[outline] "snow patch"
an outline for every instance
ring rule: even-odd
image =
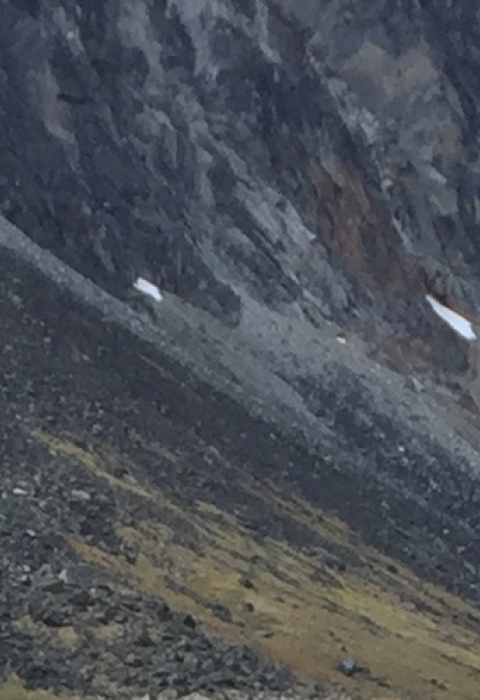
[[[471,322],[461,315],[442,304],[431,295],[426,295],[426,300],[437,315],[443,320],[457,333],[466,340],[471,341],[476,340],[477,336],[474,330]]]
[[[133,285],[135,289],[146,295],[151,297],[156,301],[163,301],[163,296],[157,286],[141,277],[138,277]]]

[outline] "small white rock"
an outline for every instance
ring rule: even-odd
[[[68,583],[68,571],[67,569],[63,569],[58,576],[59,580],[63,581],[64,583]]]
[[[74,500],[81,502],[88,502],[91,500],[91,496],[85,491],[78,489],[74,489],[71,491],[71,495]]]
[[[22,488],[16,487],[12,490],[13,495],[20,496],[24,496],[28,495],[28,492]]]

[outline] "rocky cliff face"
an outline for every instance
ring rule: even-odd
[[[2,81],[0,206],[6,217],[81,272],[120,296],[124,295],[134,276],[141,273],[235,326],[250,300],[307,317],[314,325],[326,318],[357,325],[382,341],[396,329],[429,345],[439,332],[425,315],[422,294],[432,284],[470,312],[480,300],[476,283],[478,194],[475,9],[401,1],[379,1],[355,9],[346,2],[184,2],[28,2],[1,3]]]
[[[458,670],[440,659],[459,657],[474,690],[480,666],[471,627],[478,624],[480,558],[476,541],[479,507],[477,389],[469,399],[464,373],[477,354],[442,324],[425,301],[426,292],[480,321],[479,248],[476,231],[480,209],[478,12],[473,3],[384,0],[353,4],[343,0],[1,0],[0,13],[0,213],[17,228],[0,223],[0,318],[5,338],[1,363],[4,435],[20,434],[5,443],[5,521],[17,512],[8,495],[25,496],[2,559],[8,582],[9,634],[18,642],[18,628],[38,648],[28,611],[38,587],[16,560],[22,522],[35,519],[36,533],[48,519],[55,554],[39,555],[36,537],[28,548],[31,571],[47,561],[57,576],[66,557],[109,570],[112,589],[130,584],[139,595],[163,596],[212,622],[212,598],[233,612],[233,628],[214,628],[229,640],[249,644],[314,679],[336,668],[330,648],[311,623],[321,607],[323,625],[337,625],[367,666],[376,663],[402,697],[426,696],[434,678],[440,699],[459,688]],[[87,604],[68,618],[91,675],[82,692],[115,695],[89,641],[97,621]],[[108,536],[98,538],[78,512],[78,498],[94,502],[103,487],[115,508],[91,507]],[[133,295],[132,282],[140,275],[157,284],[166,295],[163,303],[145,310]],[[421,639],[404,666],[397,665],[399,636],[412,637]],[[65,476],[50,497],[37,462]],[[129,678],[139,694],[150,688],[151,672],[131,671]],[[157,557],[158,530],[189,551],[170,546],[165,560]],[[302,591],[300,615],[284,585],[285,570],[293,571],[287,583]],[[179,685],[186,691],[204,689],[211,678],[202,674]],[[261,582],[244,598],[252,557]],[[295,622],[293,636],[282,647],[283,614]],[[123,544],[138,551],[128,566],[118,563]],[[77,496],[70,498],[68,474],[80,469],[87,482],[70,483]],[[269,637],[263,637],[264,614],[248,617],[255,607],[268,611]],[[115,685],[115,660],[127,652],[112,650],[109,680]],[[163,566],[172,567],[174,578],[155,583]],[[424,579],[450,589],[451,598],[441,589],[422,590]],[[225,586],[211,577],[220,557]],[[403,613],[393,621],[387,611],[395,599]],[[348,690],[370,697],[368,688],[352,684]],[[386,643],[384,657],[378,654],[378,629]],[[157,678],[152,690],[162,692],[168,681]],[[418,611],[405,622],[404,603]],[[333,511],[352,531],[328,519]],[[359,534],[371,549],[351,545]],[[179,515],[200,502],[190,520]],[[134,481],[123,481],[118,459]],[[22,669],[22,653],[16,652],[14,668]],[[428,673],[419,661],[428,648]],[[278,601],[287,599],[288,612],[279,612]],[[321,557],[313,569],[304,557]]]

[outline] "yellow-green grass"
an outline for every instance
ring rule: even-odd
[[[327,679],[359,698],[392,698],[446,700],[478,700],[480,689],[480,640],[462,621],[468,618],[480,624],[480,614],[461,599],[432,584],[419,579],[413,572],[358,540],[343,522],[299,499],[283,499],[271,483],[260,488],[243,477],[243,488],[262,497],[266,513],[281,515],[308,529],[325,543],[332,543],[354,562],[341,572],[332,564],[320,564],[299,549],[270,537],[256,542],[232,514],[223,512],[210,503],[198,501],[187,510],[156,486],[133,479],[117,479],[110,473],[110,465],[129,458],[102,447],[81,448],[71,436],[57,437],[36,431],[34,435],[55,454],[72,459],[72,467],[89,469],[119,494],[132,494],[150,503],[149,517],[139,521],[135,528],[118,526],[118,536],[139,552],[134,564],[90,545],[79,537],[68,538],[82,558],[107,570],[115,584],[163,598],[174,608],[191,612],[202,620],[211,633],[229,642],[248,644],[264,657],[284,662],[308,679]],[[376,681],[359,675],[348,679],[337,671],[337,663],[347,656],[370,668],[375,677],[387,680],[390,686],[386,691]],[[195,547],[182,539],[180,526],[175,532],[164,513],[175,514],[175,523],[184,523],[197,534]],[[214,616],[210,607],[217,602],[229,607],[234,621],[224,622]],[[234,474],[238,468],[224,460],[223,469]],[[248,576],[254,588],[242,586],[241,575]],[[158,505],[158,516],[152,516],[151,503]],[[219,469],[223,458],[216,452],[215,461]],[[135,474],[135,465],[130,463],[129,472]],[[182,459],[182,455],[172,455],[171,459]]]

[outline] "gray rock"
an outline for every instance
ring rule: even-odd
[[[354,659],[348,658],[343,660],[339,663],[337,667],[340,672],[347,676],[352,676],[359,672],[361,668]]]
[[[225,622],[232,622],[232,614],[229,608],[224,605],[220,603],[215,603],[212,607],[212,611],[215,616],[219,619]]]
[[[74,501],[82,503],[86,503],[91,501],[91,495],[85,491],[80,489],[73,489],[71,492],[71,496]]]

